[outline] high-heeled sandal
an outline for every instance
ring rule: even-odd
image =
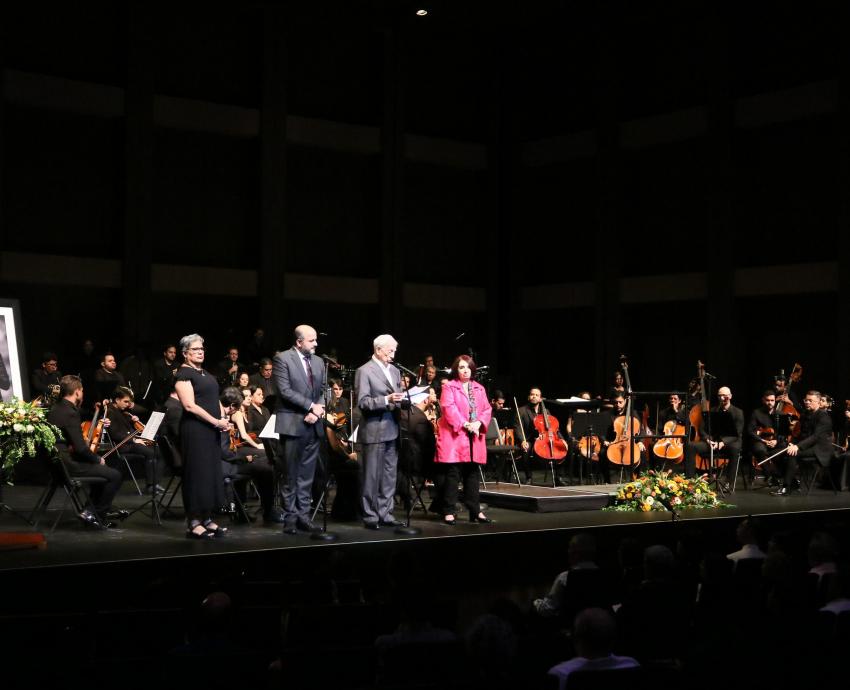
[[[452,526],[456,525],[457,520],[456,519],[453,515],[444,515],[443,518],[443,524],[447,525]],[[447,519],[451,517],[453,519]]]
[[[209,531],[199,522],[189,526],[186,532],[186,538],[191,539],[196,539],[200,540],[211,539],[216,535]],[[203,530],[199,532],[195,531],[199,528]]]
[[[483,512],[479,512],[476,516],[474,513],[470,513],[469,518],[470,522],[476,523],[474,522],[485,524],[489,524],[493,523],[493,520],[486,517]]]
[[[214,537],[224,537],[229,528],[218,525],[211,520],[207,520],[202,523],[203,527]]]

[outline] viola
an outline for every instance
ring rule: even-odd
[[[666,461],[671,461],[675,463],[680,463],[684,455],[684,448],[683,437],[685,433],[685,426],[677,420],[673,419],[664,424],[663,431],[664,436],[668,438],[661,438],[653,445],[653,453],[658,457]],[[672,436],[678,436],[681,438],[669,438]]]
[[[566,443],[558,434],[559,424],[557,418],[549,415],[545,405],[541,404],[542,412],[534,418],[534,426],[538,433],[538,437],[534,443],[534,452],[539,458],[560,463],[566,458],[568,447]]]
[[[641,444],[633,439],[640,433],[640,420],[630,416],[631,424],[627,423],[625,414],[615,419],[613,424],[616,436],[615,440],[609,444],[607,451],[608,459],[612,464],[638,466],[641,460]],[[631,443],[628,442],[631,437]]]
[[[81,423],[82,434],[91,452],[95,453],[100,444],[107,414],[109,400],[104,400],[101,409],[101,403],[95,403],[95,412],[92,420]]]

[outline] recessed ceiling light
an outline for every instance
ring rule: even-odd
[[[415,14],[418,16],[422,17],[428,15],[428,10],[423,8],[424,9],[418,9]]]

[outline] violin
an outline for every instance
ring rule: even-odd
[[[567,454],[568,447],[565,441],[557,434],[559,426],[558,419],[550,415],[541,401],[541,413],[534,418],[534,426],[538,433],[538,437],[534,443],[534,452],[539,458],[560,463],[564,460]]]
[[[228,432],[230,441],[229,446],[230,451],[232,452],[245,445],[247,442],[241,438],[238,429],[231,427]],[[255,432],[247,432],[252,441],[256,442],[258,437]]]
[[[101,411],[101,403],[95,403],[95,412],[91,421],[86,421],[81,424],[82,435],[92,453],[96,452],[102,437],[105,419],[106,420],[109,401],[104,399]]]

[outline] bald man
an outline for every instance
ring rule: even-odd
[[[324,433],[324,427],[320,421],[324,415],[325,369],[320,358],[314,356],[317,346],[317,331],[309,325],[299,325],[294,332],[294,343],[291,348],[276,355],[273,361],[273,377],[280,397],[276,410],[275,430],[284,446],[285,480],[281,495],[284,514],[284,534],[296,534],[298,530],[312,532],[318,530],[310,519],[311,493],[319,451],[319,439]]]
[[[732,392],[729,387],[723,386],[717,391],[718,405],[712,408],[711,428],[709,433],[709,420],[704,420],[700,432],[700,442],[686,442],[685,475],[692,478],[695,474],[695,455],[698,454],[704,458],[709,458],[712,448],[715,458],[728,459],[727,477],[730,481],[735,477],[731,474],[737,470],[736,463],[741,448],[744,425],[744,416],[742,410],[731,404]]]

